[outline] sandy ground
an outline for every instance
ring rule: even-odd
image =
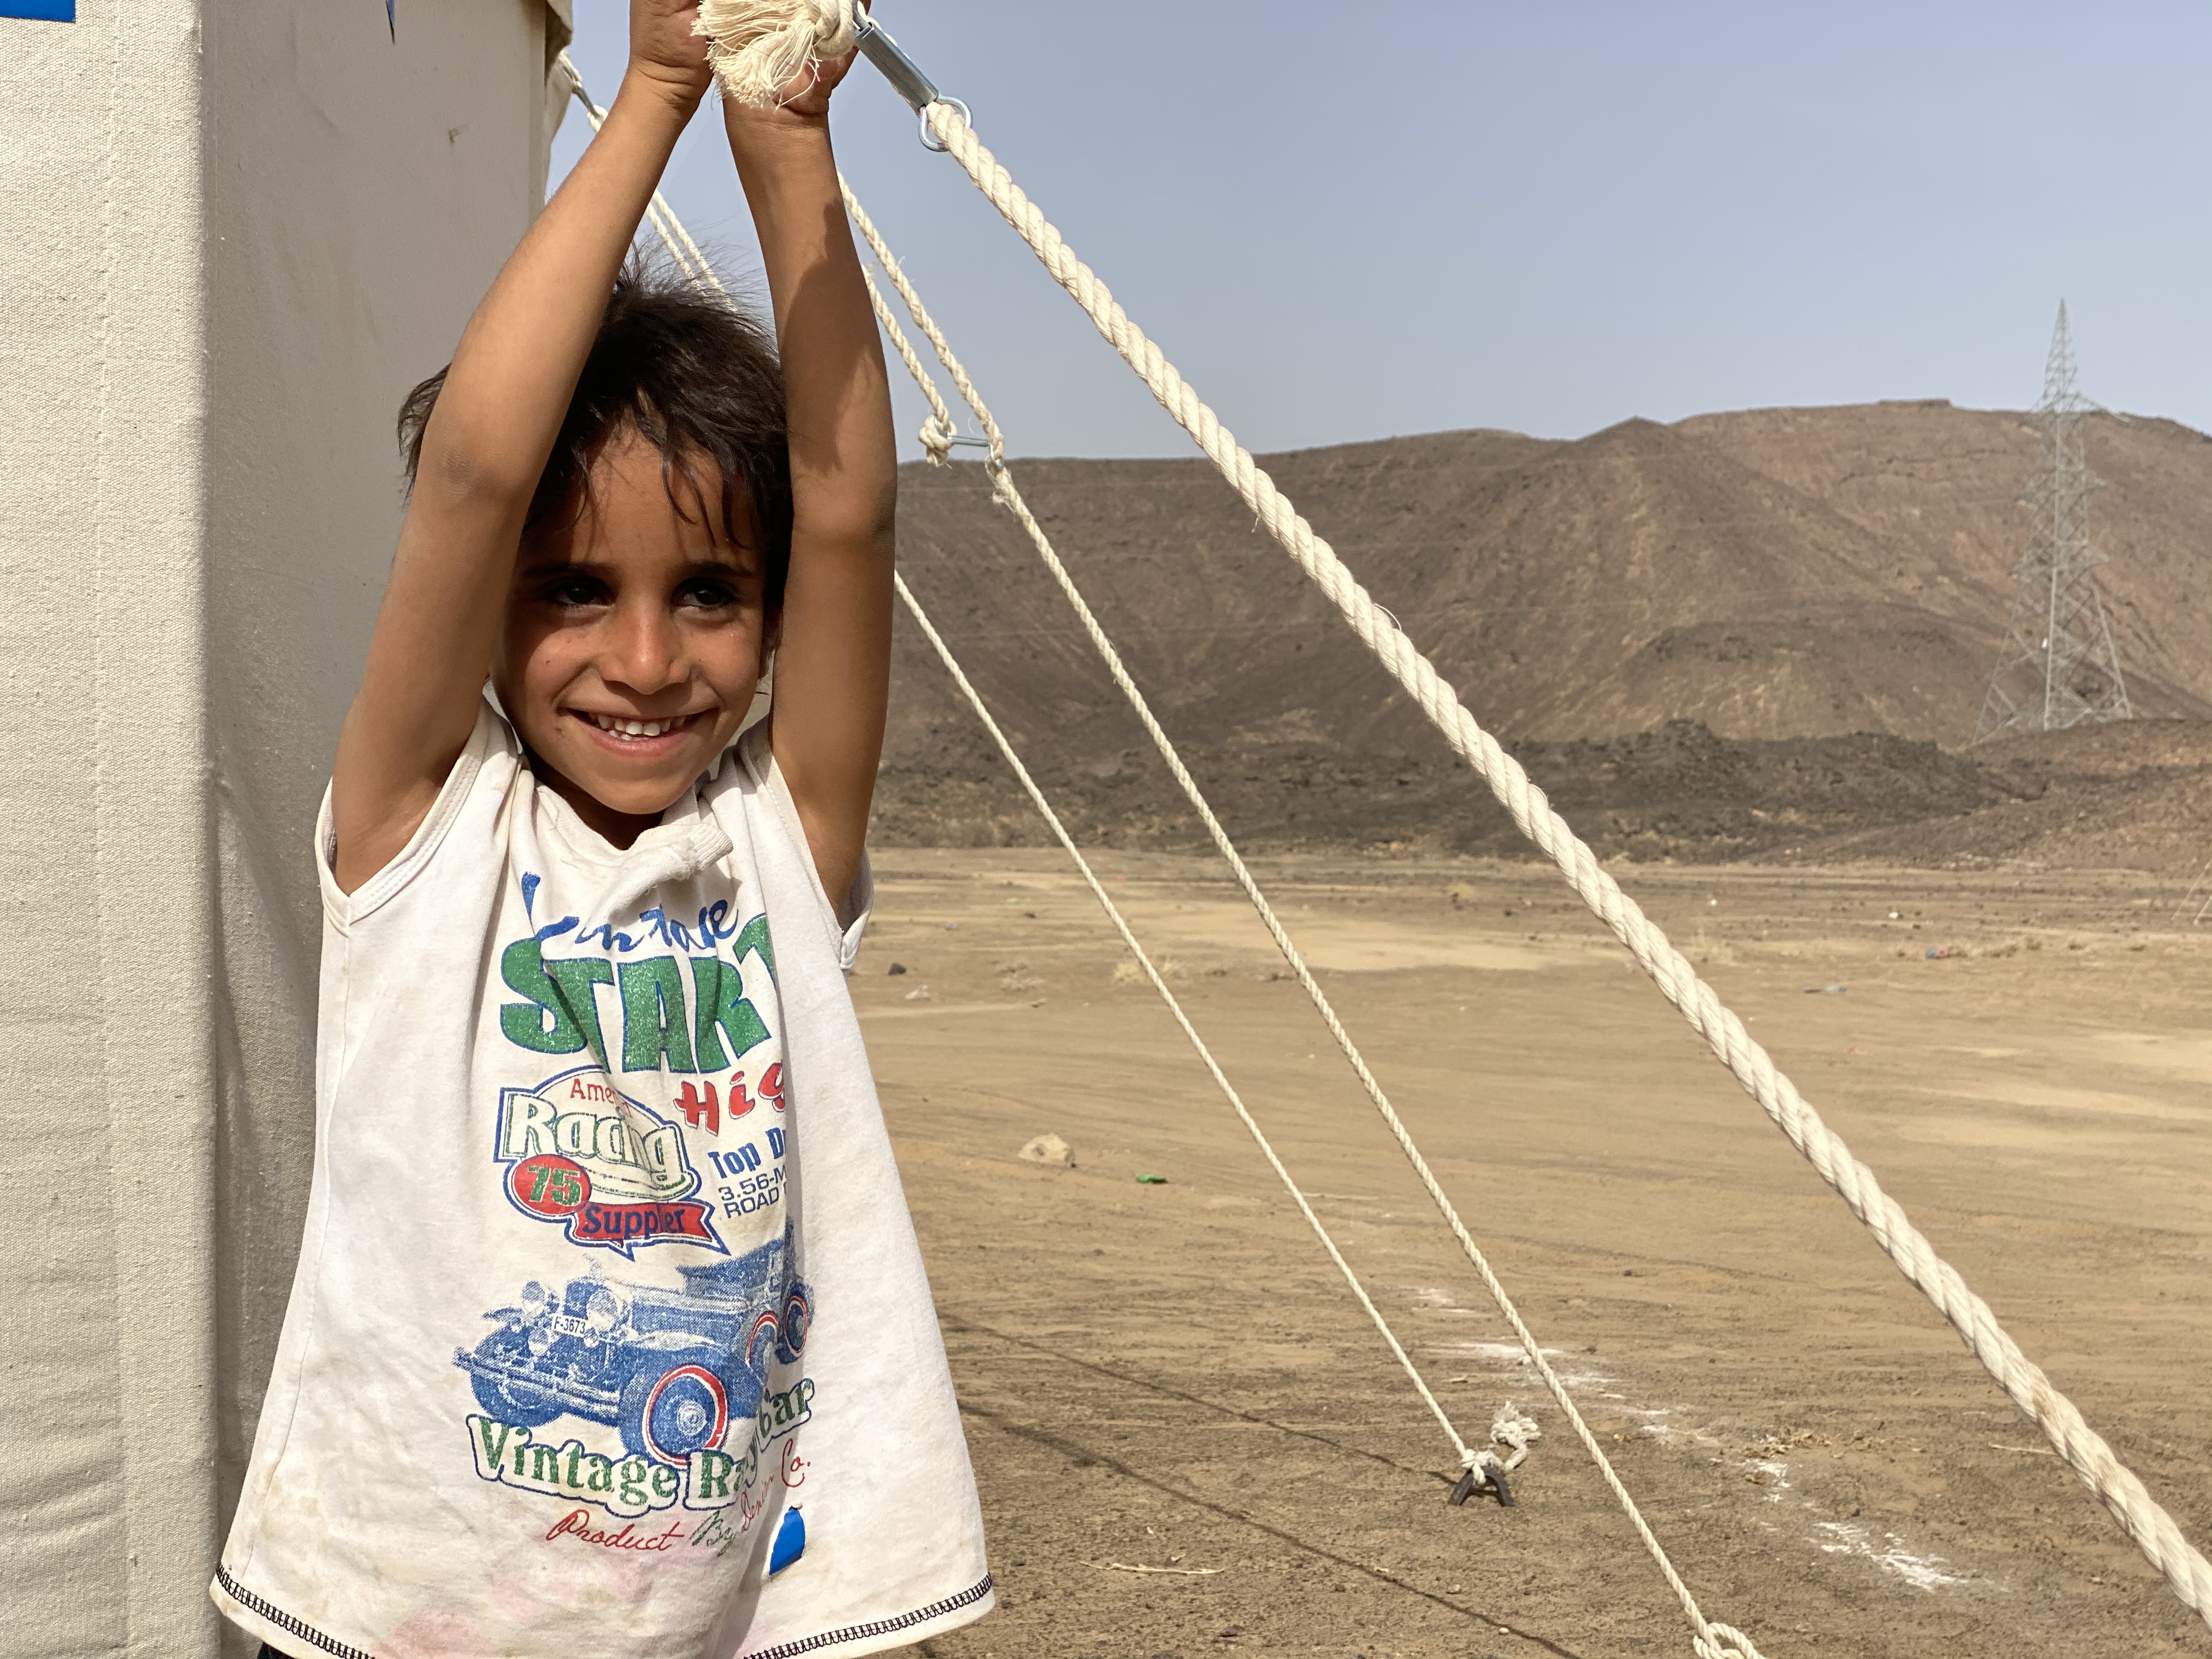
[[[980,1479],[1004,1604],[981,1624],[926,1645],[939,1659],[1195,1655],[1231,1650],[1380,1656],[1687,1653],[1681,1617],[1271,948],[1214,865],[1168,855],[1109,858],[1114,890],[1176,972],[1186,1002],[1463,1431],[1479,1437],[1510,1398],[1547,1433],[1517,1478],[1518,1507],[1446,1504],[1455,1458],[1148,988],[1115,981],[1116,948],[1089,896],[1048,852],[885,854],[877,921],[854,984],[932,1274]],[[1750,1632],[1768,1657],[2212,1653],[2191,1619],[1836,1200],[1556,879],[1534,866],[1288,859],[1263,871],[1353,1030],[1708,1613]],[[2212,937],[2172,927],[2176,884],[2134,877],[1635,867],[1627,882],[1943,1250],[2200,1542],[2212,1537],[2207,1241],[2212,1237]],[[1072,1170],[1020,1162],[1016,1149],[1049,1131],[1075,1147]]]

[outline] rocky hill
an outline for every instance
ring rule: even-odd
[[[2016,501],[2036,462],[2036,435],[2021,415],[1919,403],[1701,416],[1668,427],[1636,420],[1571,442],[1482,431],[1430,434],[1266,458],[1279,483],[1458,687],[1470,707],[1569,798],[1636,817],[1661,775],[1702,780],[1675,793],[1735,812],[1620,829],[1625,842],[1771,854],[2023,800],[2010,757],[1964,757],[2003,624],[2026,522]],[[1488,844],[1473,814],[1455,830],[1450,757],[1205,461],[1018,463],[1017,477],[1173,733],[1200,752],[1265,839]],[[1023,748],[1078,794],[1098,836],[1172,839],[1175,809],[1145,763],[1141,738],[1013,520],[992,505],[979,469],[914,467],[902,478],[901,556],[907,576]],[[2166,421],[2094,416],[2086,425],[2089,463],[2108,483],[2091,515],[2123,664],[2138,712],[2160,722],[2212,720],[2212,439]],[[881,832],[902,840],[1003,838],[1025,810],[988,761],[963,805],[956,776],[979,757],[972,722],[925,642],[901,621]],[[1428,785],[1373,785],[1383,773],[1436,784],[1436,824],[1405,795]],[[1805,798],[1804,769],[1861,782]],[[2102,740],[2077,733],[2069,755]]]

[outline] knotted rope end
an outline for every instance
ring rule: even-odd
[[[744,106],[761,108],[774,107],[782,100],[786,87],[826,60],[840,58],[853,51],[856,43],[855,0],[702,0],[693,33],[708,40],[709,62],[728,97]]]
[[[1693,1636],[1693,1644],[1700,1659],[1764,1659],[1759,1650],[1747,1636],[1735,1627],[1714,1621],[1707,1626],[1713,1638],[1711,1642]]]
[[[918,437],[926,452],[927,459],[933,465],[942,466],[947,465],[955,434],[942,418],[933,413],[919,428]]]
[[[1508,1400],[1494,1417],[1492,1430],[1492,1443],[1510,1449],[1512,1455],[1504,1462],[1506,1469],[1515,1469],[1526,1459],[1534,1443],[1542,1437],[1542,1430],[1533,1419],[1519,1413],[1513,1402]]]

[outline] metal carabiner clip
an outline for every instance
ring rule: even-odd
[[[941,102],[957,112],[965,125],[972,126],[972,115],[963,100],[945,96],[881,27],[863,11],[855,19],[855,47],[874,64],[918,115],[921,140],[926,148],[940,153],[947,148],[933,131],[927,112],[931,105]]]

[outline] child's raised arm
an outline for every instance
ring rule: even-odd
[[[829,95],[850,63],[822,65],[813,85],[775,110],[755,110],[725,102],[727,134],[763,248],[783,370],[793,520],[769,725],[771,747],[797,806],[817,868],[832,900],[842,906],[859,871],[886,714],[890,639],[896,456],[884,357],[841,198],[828,128]]]
[[[629,67],[605,126],[505,266],[465,329],[423,433],[414,488],[369,650],[364,679],[340,734],[332,787],[337,881],[351,893],[404,849],[469,738],[496,640],[526,518],[622,264],[678,137],[709,83],[702,42],[692,37],[696,1],[632,0]]]

